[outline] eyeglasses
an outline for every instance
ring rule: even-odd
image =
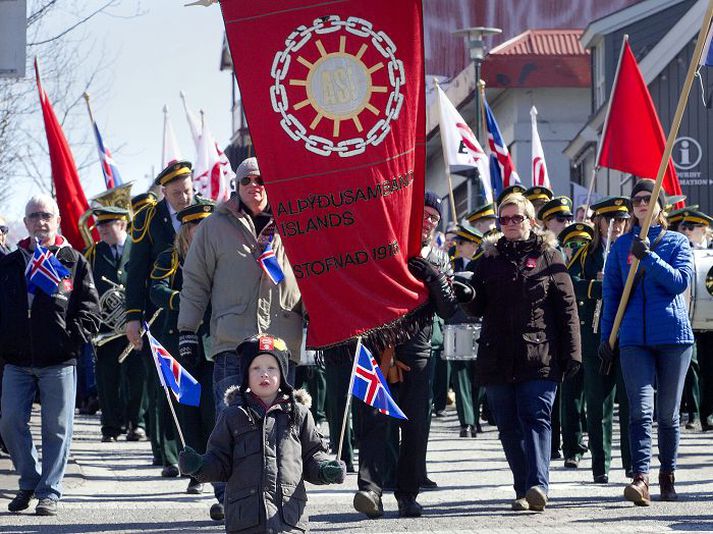
[[[556,215],[555,218],[558,222],[566,222],[568,223],[573,222],[574,219],[573,216],[560,215]]]
[[[430,214],[426,212],[424,214],[424,220],[427,221],[431,222],[433,224],[438,224],[440,221],[440,216],[436,214]]]
[[[251,176],[247,176],[240,179],[240,184],[244,186],[248,186],[250,183],[254,183],[259,186],[263,186],[264,182],[261,176],[257,176],[253,175]]]
[[[519,215],[507,216],[502,216],[498,217],[498,221],[501,226],[509,225],[514,223],[515,225],[520,224],[525,221],[526,217],[518,214]]]
[[[0,233],[5,234],[7,234],[9,231],[9,227],[4,225],[0,225]]]
[[[40,219],[44,221],[48,221],[52,219],[55,215],[51,213],[45,212],[34,212],[27,215],[27,218],[33,221],[36,221]]]
[[[650,203],[652,196],[650,195],[643,195],[641,196],[636,196],[631,199],[633,205],[635,206],[639,206],[643,204],[647,204],[646,205],[650,204]]]

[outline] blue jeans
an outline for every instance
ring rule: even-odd
[[[679,420],[679,410],[686,374],[690,364],[692,353],[692,345],[660,345],[656,346],[623,346],[620,351],[621,369],[630,406],[630,417],[629,430],[632,466],[633,473],[649,474],[652,440],[652,428],[654,408],[654,390],[656,390],[657,400],[658,443],[660,468],[663,473],[671,473],[675,470],[677,453],[680,435]]]
[[[486,394],[489,407],[498,427],[499,437],[514,479],[514,487],[517,498],[522,498],[530,487],[539,486],[547,493],[549,484],[549,470],[552,437],[551,420],[552,409],[557,389],[557,383],[549,380],[532,380],[513,384],[486,386]]]
[[[59,365],[40,368],[21,367],[7,364],[4,370],[2,389],[0,430],[15,467],[19,474],[19,489],[34,491],[37,498],[49,498],[57,500],[62,496],[62,482],[72,440],[76,387],[76,367],[72,365]],[[40,464],[29,426],[33,401],[38,388],[40,393],[41,416],[42,459]]]

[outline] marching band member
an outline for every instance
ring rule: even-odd
[[[633,207],[633,228],[612,244],[603,283],[603,307],[599,356],[606,367],[613,362],[617,347],[611,347],[608,341],[633,255],[642,262],[618,333],[618,349],[622,373],[630,407],[629,436],[630,440],[633,480],[625,489],[624,497],[638,505],[650,505],[649,476],[655,389],[657,393],[656,413],[658,422],[659,483],[662,500],[675,500],[674,475],[680,435],[679,409],[686,372],[689,366],[694,339],[683,294],[690,285],[693,274],[693,260],[688,240],[680,234],[668,231],[663,198],[652,204],[653,181],[641,178],[634,187],[631,196]],[[653,210],[652,225],[646,239],[639,238],[641,220],[646,217],[648,210]]]
[[[498,206],[499,223],[503,234],[485,240],[483,257],[478,261],[472,280],[475,296],[471,302],[463,305],[469,315],[484,318],[475,366],[478,382],[486,388],[487,399],[499,430],[500,440],[513,475],[516,500],[511,504],[514,510],[543,510],[547,502],[551,448],[551,417],[557,386],[563,375],[570,376],[579,370],[581,360],[578,316],[572,283],[551,233],[536,230],[534,207],[522,194],[510,194]]]
[[[207,357],[202,341],[209,333],[210,314],[208,309],[197,333],[199,351],[183,353],[179,351],[179,337],[177,322],[180,306],[180,293],[183,283],[182,268],[193,237],[200,223],[214,212],[214,204],[193,204],[177,213],[181,226],[176,236],[174,247],[161,253],[156,260],[151,275],[151,285],[150,296],[154,305],[164,310],[158,337],[160,342],[201,385],[201,395],[199,407],[176,403],[180,423],[184,433],[186,444],[199,453],[204,453],[208,439],[215,423],[213,392],[213,361]],[[191,477],[187,490],[188,494],[201,494],[204,485]]]
[[[628,435],[628,404],[618,364],[613,372],[605,374],[600,372],[600,363],[596,350],[600,343],[599,322],[601,313],[602,281],[606,254],[615,240],[623,234],[630,216],[628,197],[610,197],[592,205],[594,228],[582,223],[575,223],[572,234],[580,232],[588,235],[591,242],[577,251],[568,266],[578,300],[582,346],[583,372],[583,387],[585,395],[588,439],[588,447],[592,456],[592,474],[595,483],[607,484],[611,461],[612,425],[615,399],[618,393],[620,407],[619,412],[622,464],[627,473],[631,468]]]
[[[141,360],[140,354],[133,351],[121,365],[117,358],[126,345],[126,338],[122,336],[99,346],[95,345],[96,359],[96,378],[101,410],[101,429],[103,442],[115,441],[122,432],[122,427],[127,427],[127,441],[138,441],[146,438],[145,426],[146,370]],[[126,286],[126,267],[131,253],[131,240],[127,238],[127,226],[129,222],[129,210],[112,206],[93,209],[93,213],[100,238],[99,242],[86,250],[85,255],[92,269],[96,286],[101,299],[108,292],[115,289],[117,285]],[[114,330],[103,322],[99,332],[108,335]]]
[[[524,196],[533,204],[538,220],[541,220],[539,213],[543,206],[553,199],[554,195],[553,191],[546,187],[542,186],[535,186],[528,189],[524,192]]]

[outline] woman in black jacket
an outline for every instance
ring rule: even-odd
[[[511,504],[514,510],[543,510],[547,502],[551,438],[551,415],[557,387],[563,376],[576,373],[581,363],[579,321],[572,283],[552,233],[536,230],[533,204],[520,194],[511,194],[504,198],[498,208],[498,219],[502,233],[485,240],[483,255],[476,266],[472,280],[475,298],[465,305],[467,314],[484,317],[475,372],[479,384],[485,386],[488,403],[496,421],[504,451],[513,475],[516,500]]]

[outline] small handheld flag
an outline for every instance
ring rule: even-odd
[[[28,292],[35,294],[36,288],[40,289],[49,296],[56,295],[63,278],[69,277],[70,273],[49,250],[37,244],[35,248],[34,253],[25,270]]]
[[[262,254],[258,257],[258,262],[265,273],[272,281],[276,285],[280,283],[285,277],[283,272],[279,264],[272,246],[272,238],[271,238]]]
[[[385,379],[375,359],[367,348],[359,343],[354,370],[354,378],[352,394],[369,405],[378,409],[380,413],[399,419],[408,419],[392,398]]]
[[[143,323],[157,369],[161,386],[170,388],[179,403],[192,406],[199,406],[200,402],[201,386],[170,354],[150,333],[148,325]]]

